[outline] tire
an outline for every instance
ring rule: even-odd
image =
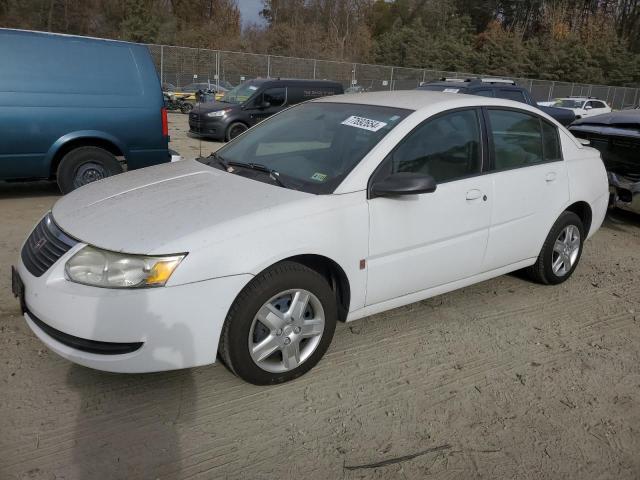
[[[123,168],[114,155],[101,148],[88,146],[74,149],[67,153],[62,159],[57,170],[57,182],[63,194],[68,193],[86,184],[123,172]]]
[[[226,141],[230,141],[239,135],[245,132],[249,128],[244,123],[240,122],[234,122],[228,126],[225,133],[225,137]]]
[[[585,237],[584,226],[579,216],[572,212],[564,211],[551,228],[535,264],[529,267],[525,271],[532,280],[547,285],[554,285],[562,283],[571,277],[578,264],[581,257]]]
[[[229,370],[247,382],[258,385],[277,384],[292,380],[304,374],[317,364],[328,348],[334,335],[337,318],[336,296],[325,278],[315,271],[295,262],[285,261],[275,265],[257,276],[243,289],[233,303],[225,320],[219,343],[219,356]],[[303,309],[304,297],[308,294],[308,302]],[[324,321],[320,326],[322,316]],[[261,349],[255,347],[263,345]],[[258,359],[261,354],[264,358]]]
[[[180,105],[180,111],[184,114],[188,114],[193,109],[193,105],[190,103],[186,102]]]

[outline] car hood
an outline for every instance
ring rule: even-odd
[[[619,126],[623,127],[640,129],[640,110],[623,110],[614,112],[592,116],[577,120],[573,125],[583,125],[587,124],[596,125]]]
[[[264,218],[266,212],[288,203],[315,197],[311,194],[287,189],[225,172],[193,160],[186,160],[137,170],[105,179],[82,187],[61,198],[53,207],[53,216],[56,222],[65,232],[79,240],[108,250],[142,254],[170,254],[202,248],[205,243],[217,242],[236,233],[231,224],[249,216]]]
[[[209,113],[207,112],[217,111],[230,108],[233,109],[240,107],[238,106],[240,105],[228,103],[216,101],[211,102],[199,103],[193,108],[192,113],[200,114]]]

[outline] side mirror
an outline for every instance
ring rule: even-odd
[[[412,195],[435,192],[437,184],[434,178],[430,175],[408,172],[398,172],[390,175],[386,178],[373,184],[371,188],[371,198],[380,197],[387,197]]]
[[[584,107],[586,109],[584,110],[589,110],[593,108],[591,105],[588,105]]]
[[[271,106],[270,102],[266,101],[264,101],[260,104],[259,108],[264,109],[269,108]]]

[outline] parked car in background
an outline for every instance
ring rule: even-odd
[[[203,94],[210,94],[217,99],[223,96],[228,91],[223,86],[208,82],[204,82],[200,83],[192,83],[179,88],[173,93],[177,96],[194,103],[201,100],[197,96],[200,91]]]
[[[590,97],[569,97],[567,98],[558,98],[553,105],[555,107],[573,111],[577,119],[608,113],[612,111],[611,107],[604,101]]]
[[[343,93],[343,87],[339,82],[320,80],[275,79],[257,79],[246,82],[235,87],[223,95],[217,102],[197,105],[189,115],[189,134],[224,141],[231,140],[245,131],[250,127],[272,115],[292,105],[318,97],[334,95]]]
[[[624,110],[577,120],[569,129],[576,137],[588,140],[591,146],[600,151],[606,168],[608,172],[612,206],[640,214],[640,110]]]
[[[132,43],[74,36],[4,29],[0,29],[0,180],[55,179],[64,193],[96,180],[122,172],[169,161],[167,119],[159,80],[149,52],[145,46]]]
[[[360,85],[353,85],[344,90],[345,94],[362,93],[366,92],[366,88],[364,86]]]
[[[570,278],[579,263],[585,241],[599,229],[607,210],[608,184],[599,151],[584,146],[556,122],[527,104],[492,98],[434,92],[396,91],[322,97],[293,107],[262,122],[205,159],[181,161],[117,177],[83,188],[59,200],[28,237],[12,281],[28,325],[50,349],[70,360],[89,367],[118,372],[148,372],[211,364],[219,357],[234,374],[255,384],[272,384],[294,379],[311,369],[329,348],[337,321],[352,321],[524,268],[534,281],[556,285]],[[263,85],[251,84],[262,98],[273,88],[330,93],[328,84],[267,82]],[[53,237],[59,247],[52,256],[36,247]]]
[[[460,93],[490,97],[507,99],[527,104],[538,108],[559,122],[563,125],[568,125],[575,120],[575,116],[564,109],[542,106],[534,101],[529,91],[524,88],[517,85],[514,81],[509,79],[487,78],[442,78],[441,80],[428,82],[418,87],[419,90],[440,91],[448,93]]]

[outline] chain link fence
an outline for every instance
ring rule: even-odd
[[[455,72],[332,61],[278,56],[159,45],[148,45],[163,83],[168,83],[180,88],[192,83],[207,83],[228,88],[253,78],[278,78],[323,79],[341,82],[345,88],[352,87],[370,91],[414,89],[422,83],[446,77],[460,78],[481,76],[491,77],[467,72]],[[637,107],[640,102],[640,88],[635,88],[562,82],[525,78],[509,77],[530,91],[535,101],[550,101],[555,98],[574,96],[592,96],[606,101],[615,109]]]

